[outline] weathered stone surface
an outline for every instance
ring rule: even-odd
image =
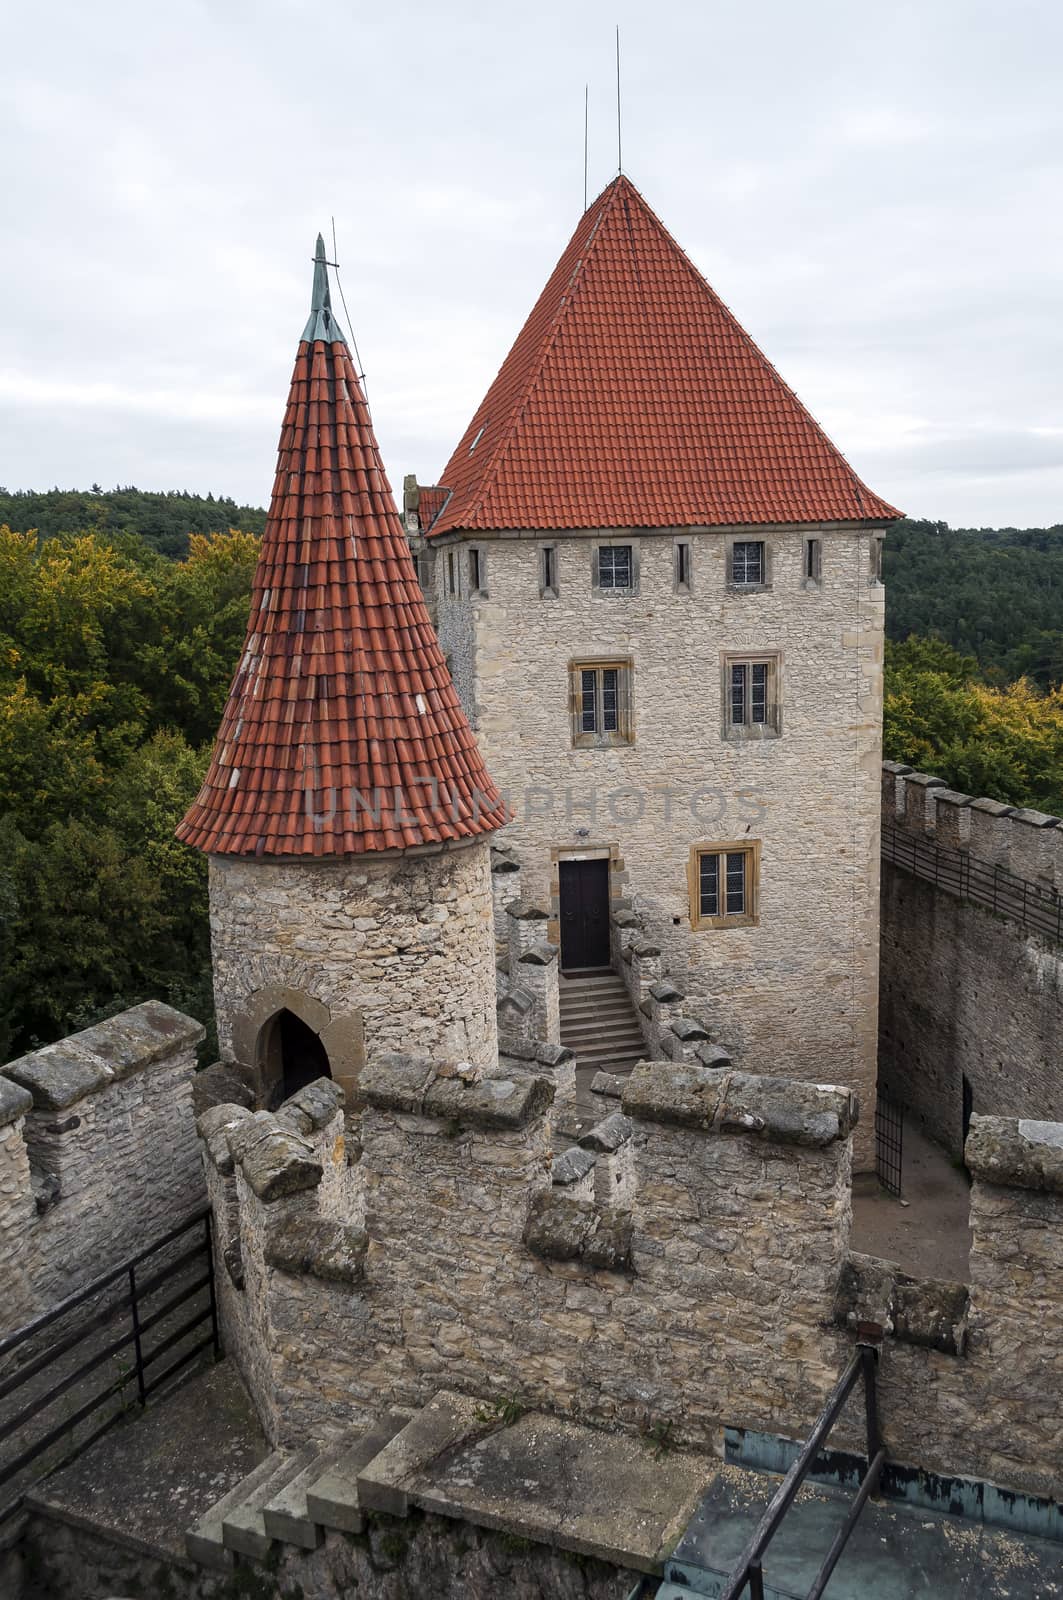
[[[599,1070],[591,1080],[590,1092],[599,1095],[612,1098],[619,1098],[622,1094],[627,1081],[626,1075],[614,1074]]]
[[[321,1217],[286,1218],[271,1227],[266,1243],[265,1258],[267,1265],[295,1274],[305,1274],[328,1281],[351,1284],[361,1282],[364,1276],[367,1239],[364,1231]]]
[[[678,1063],[640,1063],[634,1070],[622,1097],[623,1112],[639,1120],[734,1134],[751,1134],[778,1142],[817,1147],[847,1136],[856,1121],[855,1099],[847,1090]]]
[[[213,1106],[223,1104],[229,1105],[236,1104],[252,1110],[254,1104],[254,1092],[243,1071],[233,1063],[218,1061],[196,1073],[192,1084],[194,1116],[198,1117]]]
[[[512,901],[505,908],[507,915],[517,921],[548,921],[548,913],[532,902],[525,900]]]
[[[732,1059],[730,1052],[723,1046],[717,1043],[710,1042],[696,1044],[695,1053],[700,1062],[706,1067],[715,1068],[730,1064]]]
[[[35,1108],[47,1110],[63,1110],[113,1082],[115,1075],[112,1069],[96,1057],[85,1053],[70,1041],[64,1040],[8,1064],[3,1070],[5,1076],[30,1092]]]
[[[549,1190],[538,1193],[530,1204],[524,1236],[527,1247],[535,1255],[544,1259],[562,1262],[582,1260],[588,1267],[598,1270],[625,1272],[631,1269],[632,1232],[630,1215],[601,1209],[591,1201],[572,1199],[557,1191]]]
[[[425,1094],[435,1075],[435,1067],[430,1059],[388,1052],[379,1056],[366,1065],[361,1078],[360,1091],[365,1103],[381,1110],[416,1113],[421,1111]]]
[[[518,965],[522,964],[532,966],[548,966],[556,962],[559,953],[557,947],[544,941],[537,941],[529,946],[518,959]]]
[[[1063,1123],[974,1115],[965,1148],[965,1160],[971,1173],[995,1184],[1063,1193]]]
[[[564,1151],[554,1159],[551,1170],[552,1184],[561,1188],[580,1183],[593,1171],[595,1164],[595,1156],[587,1149],[582,1149],[578,1146],[573,1146]]]
[[[282,1126],[270,1112],[258,1112],[237,1123],[227,1134],[233,1159],[240,1167],[246,1180],[259,1199],[268,1202],[316,1187],[322,1180],[322,1167],[306,1139]]]
[[[426,1094],[423,1107],[425,1114],[442,1119],[458,1121],[464,1127],[488,1129],[520,1129],[543,1114],[554,1098],[554,1084],[545,1076],[516,1075],[508,1078],[489,1078],[478,1084],[470,1085],[452,1080],[436,1080]]]
[[[893,1262],[854,1251],[849,1254],[840,1275],[834,1309],[834,1320],[854,1333],[861,1323],[877,1327],[887,1332],[891,1331],[894,1294],[898,1268]]]
[[[893,1336],[899,1341],[956,1356],[963,1355],[966,1345],[969,1292],[967,1285],[933,1280],[917,1280],[899,1273],[896,1280],[893,1305]]]
[[[671,1024],[671,1031],[679,1039],[685,1043],[695,1043],[709,1040],[709,1033],[700,1022],[689,1018],[681,1017],[674,1020]]]
[[[233,1173],[233,1158],[229,1140],[229,1132],[253,1114],[242,1104],[223,1104],[210,1107],[199,1116],[196,1123],[197,1130],[206,1147],[208,1157],[217,1170],[224,1175]]]
[[[30,1090],[12,1079],[0,1076],[0,1127],[7,1126],[26,1115],[34,1103]]]
[[[383,1448],[360,1472],[357,1481],[359,1502],[363,1508],[405,1517],[409,1508],[408,1489],[418,1472],[459,1443],[484,1431],[484,1423],[477,1418],[478,1403],[464,1395],[440,1391]]]
[[[307,1085],[285,1100],[277,1114],[298,1132],[305,1135],[327,1126],[344,1107],[345,1095],[341,1085],[330,1079],[322,1077]]]
[[[619,1112],[615,1112],[605,1118],[580,1137],[579,1144],[584,1150],[598,1152],[615,1152],[633,1136],[634,1125],[630,1119]]]
[[[499,1014],[500,1018],[504,1018],[507,1011],[512,1010],[522,1016],[526,1015],[533,1007],[535,998],[532,992],[518,984],[510,987],[507,992],[499,996],[496,1008]]]
[[[193,1048],[206,1036],[204,1026],[160,1001],[152,1000],[138,1005],[72,1036],[69,1042],[110,1066],[116,1077],[120,1078],[184,1047]]]
[[[661,980],[651,985],[649,989],[649,995],[660,1004],[672,1004],[680,1002],[685,996],[669,981]],[[639,956],[649,953],[641,948],[636,951]]]

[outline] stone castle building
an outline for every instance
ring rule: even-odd
[[[610,965],[610,910],[632,906],[668,972],[735,1056],[764,1070],[848,1083],[873,1104],[876,1048],[883,603],[878,561],[883,532],[899,514],[863,484],[623,175],[589,207],[436,487],[407,486],[407,518],[453,675],[485,760],[517,814],[505,835],[522,863],[522,895],[545,911],[566,972]],[[868,1162],[869,1117],[857,1153]]]

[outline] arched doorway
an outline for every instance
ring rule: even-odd
[[[268,1095],[268,1109],[274,1109],[304,1086],[322,1077],[332,1078],[328,1054],[318,1034],[286,1007],[274,1015],[262,1030],[262,1049],[261,1064]]]

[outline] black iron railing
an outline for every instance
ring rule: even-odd
[[[967,854],[887,825],[882,828],[882,858],[902,869],[962,899],[979,905],[1019,923],[1026,929],[1063,944],[1063,898],[1053,890],[1017,876],[999,866],[984,862]]]
[[[214,1283],[210,1208],[202,1209],[131,1258],[0,1341],[0,1521],[19,1508],[38,1460],[47,1472],[65,1463],[102,1435],[133,1404],[145,1405],[149,1397],[211,1345],[217,1358],[221,1353]],[[68,1442],[74,1446],[60,1460],[56,1447]],[[71,1314],[89,1308],[70,1329]],[[201,1302],[186,1315],[181,1314],[196,1298]],[[178,1243],[191,1234],[192,1243]],[[126,1391],[135,1382],[135,1396]],[[175,1358],[159,1364],[169,1353]]]
[[[902,1189],[903,1157],[903,1108],[880,1085],[877,1094],[874,1124],[876,1152],[876,1170],[879,1180],[887,1191],[896,1196],[900,1196]]]
[[[767,1548],[812,1466],[855,1384],[863,1377],[867,1442],[868,1467],[845,1520],[837,1532],[806,1599],[820,1599],[867,1500],[876,1487],[886,1456],[879,1429],[875,1380],[877,1349],[871,1344],[862,1344],[838,1381],[808,1439],[764,1513],[722,1593],[721,1600],[740,1600],[748,1588],[750,1600],[764,1600],[763,1557]]]

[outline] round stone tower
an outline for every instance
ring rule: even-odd
[[[496,1056],[495,969],[488,840],[506,820],[504,803],[483,765],[427,612],[380,457],[364,394],[331,307],[324,245],[318,237],[311,315],[300,343],[281,435],[277,472],[254,587],[247,635],[204,784],[177,835],[209,856],[214,984],[221,1055],[249,1074],[262,1104],[272,1105],[325,1072],[351,1090],[367,1053],[396,1049],[488,1065]]]

